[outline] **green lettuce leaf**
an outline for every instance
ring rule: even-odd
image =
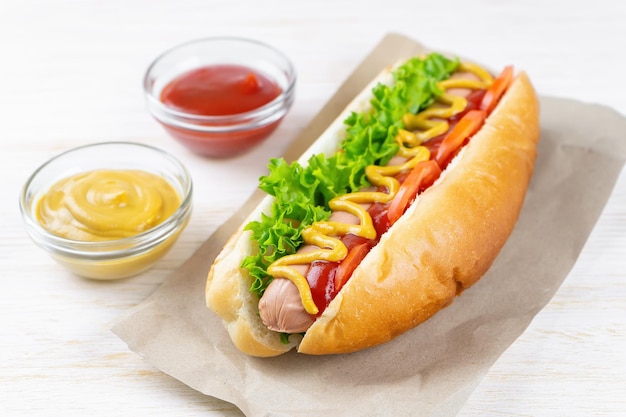
[[[304,167],[297,162],[289,164],[282,158],[271,159],[268,166],[268,175],[261,177],[259,187],[274,198],[269,214],[263,214],[261,220],[251,222],[244,228],[252,232],[252,239],[258,243],[258,252],[246,258],[241,265],[253,279],[251,290],[261,297],[271,278],[267,273],[267,267],[273,262],[283,256],[294,253],[303,242],[301,234],[302,230],[315,222],[328,219],[330,215],[329,202],[334,197],[359,190],[370,185],[364,169],[371,164],[385,165],[399,150],[394,138],[403,127],[402,116],[408,112],[415,114],[429,106],[442,91],[437,87],[437,82],[448,78],[457,68],[459,62],[434,53],[424,58],[411,58],[393,72],[394,81],[392,85],[378,84],[372,90],[371,110],[361,113],[352,113],[344,122],[346,126],[346,135],[340,146],[340,151],[329,157],[322,154],[313,155]]]

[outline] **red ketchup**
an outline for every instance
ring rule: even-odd
[[[202,67],[181,74],[168,83],[161,92],[160,101],[172,111],[199,116],[216,116],[221,117],[238,115],[255,110],[269,103],[282,93],[282,89],[274,80],[251,68],[240,65],[222,64]],[[226,128],[233,127],[223,132],[202,132],[202,126],[224,126],[225,121],[215,122],[208,120],[194,122],[199,129],[187,129],[183,127],[170,125],[165,126],[168,131],[195,152],[211,156],[229,156],[240,152],[261,141],[275,129],[279,121],[245,130],[236,128],[237,122],[226,122]]]
[[[207,116],[215,116],[232,115],[247,112],[263,106],[279,96],[282,90],[274,81],[250,68],[238,65],[213,65],[192,70],[177,77],[164,88],[161,94],[161,101],[167,106],[175,110],[191,114]]]

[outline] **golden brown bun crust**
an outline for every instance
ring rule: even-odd
[[[451,164],[435,186],[424,192],[401,219],[382,238],[380,243],[371,251],[333,302],[307,332],[301,343],[298,335],[292,335],[288,345],[281,344],[278,334],[267,329],[260,320],[257,309],[258,299],[249,292],[250,278],[239,267],[245,256],[253,250],[248,232],[238,231],[231,239],[214,263],[209,273],[206,290],[207,305],[221,317],[234,343],[242,352],[255,356],[277,356],[299,345],[299,352],[311,354],[347,353],[383,343],[421,323],[452,302],[455,296],[478,281],[491,265],[511,232],[517,219],[533,169],[539,132],[538,100],[526,74],[520,73],[497,107],[461,154]],[[260,216],[261,206],[250,217]],[[361,105],[363,98],[352,104]]]
[[[423,322],[452,302],[455,296],[478,281],[490,267],[512,231],[518,217],[533,170],[539,133],[539,107],[537,97],[525,73],[521,73],[481,129],[437,184],[424,192],[404,216],[382,238],[380,243],[371,251],[333,302],[307,332],[299,347],[299,352],[311,354],[347,353],[383,343]]]

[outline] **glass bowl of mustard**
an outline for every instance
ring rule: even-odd
[[[131,142],[105,142],[80,147],[64,152],[41,165],[27,180],[20,195],[20,208],[27,232],[33,241],[74,274],[91,279],[108,280],[130,277],[145,271],[151,267],[168,252],[188,223],[192,208],[192,180],[185,166],[171,155],[155,147]]]
[[[195,153],[205,156],[217,158],[233,157],[249,150],[267,139],[288,112],[294,100],[296,77],[295,67],[286,55],[269,45],[255,40],[235,37],[214,37],[195,40],[176,46],[164,52],[150,64],[144,76],[143,87],[149,112],[174,139]]]

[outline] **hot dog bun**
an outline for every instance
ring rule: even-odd
[[[289,344],[282,344],[278,334],[267,329],[258,316],[256,296],[248,291],[251,281],[239,267],[245,256],[255,249],[248,233],[241,228],[232,238],[214,262],[208,276],[206,291],[207,304],[222,318],[235,345],[245,353],[256,356],[275,356],[297,347],[299,352],[316,355],[352,352],[383,343],[418,325],[452,302],[456,296],[479,280],[492,264],[513,229],[519,214],[533,169],[539,132],[539,106],[536,94],[526,74],[522,72],[515,79],[479,132],[446,169],[437,182],[423,193],[402,217],[381,239],[365,258],[345,286],[303,337],[291,335]],[[340,136],[338,132],[345,114],[342,114],[307,153],[333,150]],[[361,94],[348,108],[352,110],[364,107],[367,95]],[[255,218],[270,205],[267,198],[249,218]]]

